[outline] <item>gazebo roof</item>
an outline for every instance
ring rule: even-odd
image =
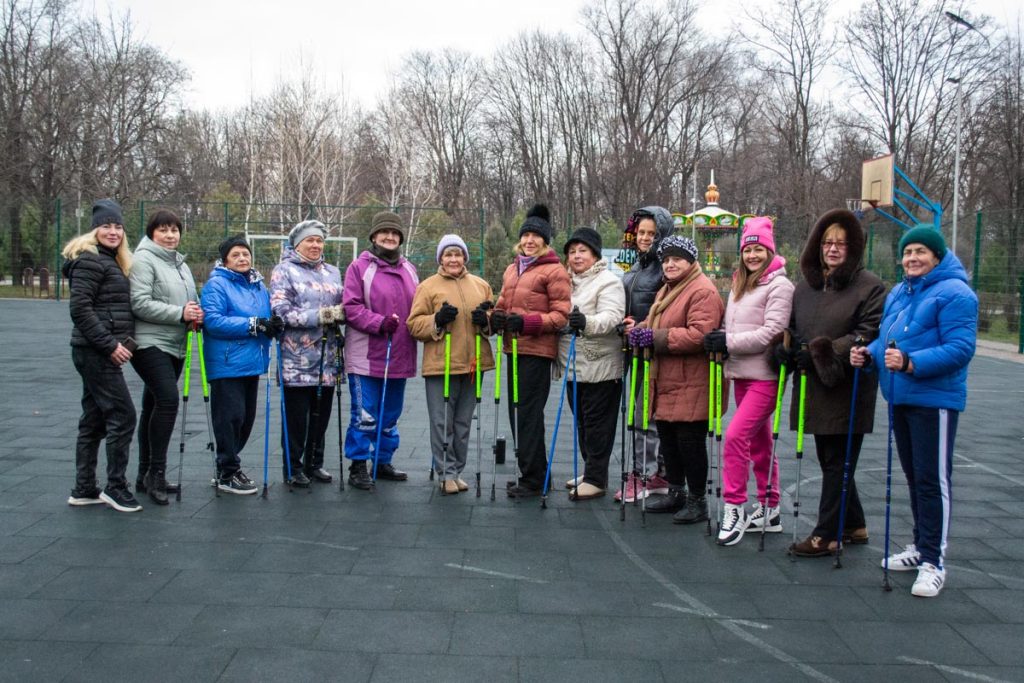
[[[706,230],[718,232],[728,232],[737,230],[747,218],[752,217],[752,214],[737,214],[721,207],[718,203],[720,195],[714,180],[714,170],[711,174],[711,181],[705,194],[706,206],[688,214],[674,214],[677,226],[691,226],[701,230]]]

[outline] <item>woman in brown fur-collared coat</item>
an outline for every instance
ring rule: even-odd
[[[863,268],[862,261],[865,245],[864,231],[855,215],[847,210],[834,210],[822,215],[810,233],[800,259],[800,267],[804,280],[795,287],[790,326],[797,340],[789,357],[807,373],[805,432],[814,435],[815,447],[822,474],[822,484],[817,523],[809,537],[789,548],[793,554],[806,557],[827,556],[836,548],[854,371],[849,362],[850,347],[864,344],[877,338],[886,290],[880,278]],[[847,511],[844,523],[844,543],[868,543],[868,532],[854,477],[854,473],[864,434],[872,431],[878,377],[872,373],[861,373],[855,411],[847,490]],[[798,401],[792,401],[791,429],[797,429]],[[787,354],[777,347],[776,360],[787,359]],[[807,351],[799,351],[801,342],[807,343]]]
[[[657,249],[665,283],[659,291],[645,321],[630,333],[630,343],[644,348],[653,347],[654,359],[651,368],[650,394],[669,485],[669,494],[655,498],[645,506],[648,512],[674,513],[674,523],[689,524],[708,520],[706,489],[708,472],[706,434],[708,417],[709,365],[703,344],[704,335],[720,326],[724,311],[722,298],[713,284],[701,270],[697,247],[691,239],[674,235],[663,239]]]
[[[507,355],[507,398],[513,398],[513,368],[511,353],[511,338],[517,336],[518,364],[518,422],[514,416],[516,412],[512,400],[508,402],[510,419],[517,449],[519,473],[518,481],[510,481],[506,491],[510,497],[529,497],[541,495],[546,469],[544,410],[550,389],[552,362],[558,355],[559,333],[567,324],[571,297],[571,285],[569,276],[550,244],[552,232],[547,206],[538,204],[529,211],[519,233],[520,241],[516,248],[516,258],[504,273],[501,293],[490,319],[492,329],[496,332],[504,330],[504,351]]]

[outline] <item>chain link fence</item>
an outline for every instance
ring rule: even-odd
[[[293,224],[311,218],[324,222],[330,234],[325,257],[344,271],[353,256],[368,247],[369,222],[377,211],[390,209],[401,215],[407,228],[403,248],[423,279],[436,271],[435,250],[439,238],[446,233],[460,234],[470,249],[469,269],[500,286],[500,274],[509,261],[512,238],[493,221],[489,229],[483,208],[446,211],[437,207],[364,205],[357,206],[207,202],[186,203],[145,199],[123,204],[127,234],[133,248],[144,234],[146,219],[156,208],[167,207],[180,215],[186,229],[180,246],[198,283],[204,282],[217,259],[217,245],[228,236],[245,232],[252,240],[256,265],[267,278],[280,257],[282,246]],[[979,332],[984,338],[1015,343],[1024,354],[1024,322],[1020,313],[1024,294],[1024,247],[1024,207],[1012,210],[979,212],[959,217],[956,251],[968,272],[971,286],[979,296]],[[50,207],[21,206],[18,211],[0,202],[0,296],[62,297],[60,249],[69,239],[89,229],[89,208],[58,200]],[[902,276],[898,255],[899,227],[869,213],[864,223],[868,234],[865,265],[888,283],[896,283]],[[802,244],[780,243],[780,251],[795,267]],[[947,218],[942,229],[948,244],[952,242],[952,222]],[[570,232],[562,231],[554,246],[559,249]],[[784,226],[785,216],[776,221]]]

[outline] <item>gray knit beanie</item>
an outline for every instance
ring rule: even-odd
[[[324,224],[315,220],[307,220],[301,222],[294,226],[290,232],[288,237],[290,245],[294,248],[305,239],[311,236],[319,236],[325,240],[327,237],[327,231]]]

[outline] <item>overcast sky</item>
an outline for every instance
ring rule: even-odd
[[[536,29],[574,34],[581,32],[580,10],[586,2],[579,0],[252,0],[243,3],[218,0],[94,0],[98,13],[129,11],[139,36],[184,64],[192,74],[185,102],[189,107],[216,110],[240,108],[252,95],[258,97],[268,92],[276,81],[295,75],[303,62],[313,65],[327,87],[346,90],[350,96],[369,107],[386,92],[388,73],[399,65],[402,56],[411,50],[453,47],[485,57],[521,31]],[[965,4],[967,16],[989,13],[1005,26],[1017,22],[1020,16],[1020,0],[982,0]],[[697,18],[702,29],[720,35],[730,32],[724,20],[737,15],[738,0],[724,0],[702,9]]]

